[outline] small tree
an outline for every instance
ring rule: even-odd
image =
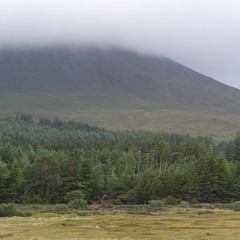
[[[69,204],[69,202],[74,200],[79,199],[85,200],[85,196],[83,192],[80,190],[74,190],[72,191],[67,193],[65,197],[65,199]]]
[[[68,192],[65,197],[65,199],[68,203],[68,207],[74,209],[86,209],[87,207],[87,201],[83,200],[85,199],[85,196],[82,191],[78,190],[73,190],[75,191]]]

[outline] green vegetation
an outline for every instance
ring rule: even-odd
[[[30,113],[37,119],[44,117],[52,118],[57,117],[66,120],[72,120],[90,123],[99,126],[116,130],[129,129],[135,129],[174,132],[185,134],[210,136],[222,140],[229,140],[234,137],[235,131],[239,126],[240,120],[240,90],[229,87],[179,64],[169,59],[152,57],[118,49],[102,50],[94,48],[80,49],[46,48],[48,49],[22,50],[0,50],[0,116],[11,116],[23,113]]]
[[[149,200],[148,202],[150,207],[154,209],[162,210],[165,206],[164,202],[161,200]]]
[[[205,209],[195,209],[191,208],[187,209],[179,208],[169,208],[164,212],[156,212],[153,214],[146,214],[146,212],[137,212],[132,214],[121,212],[104,212],[92,214],[81,212],[73,214],[37,213],[30,217],[0,218],[0,238],[8,240],[74,240],[91,240],[95,240],[99,239],[104,240],[146,240],[150,239],[155,240],[161,239],[172,240],[197,240],[201,239],[210,240],[226,240],[224,239],[238,240],[240,237],[239,223],[240,217],[239,213],[233,212],[228,210],[214,209],[209,210]]]
[[[231,209],[235,211],[240,211],[240,201],[235,201],[237,202],[233,202],[225,205],[225,208],[227,208]]]
[[[9,217],[17,215],[16,209],[14,204],[0,204],[0,217]]]
[[[104,51],[94,49],[71,51],[64,49],[41,49],[30,51],[0,51],[0,110],[1,114],[0,125],[0,239],[15,240],[35,240],[126,239],[212,240],[227,239],[236,240],[240,238],[239,224],[240,198],[240,134],[235,132],[239,125],[240,119],[239,115],[240,91],[217,82],[168,59],[159,59],[118,50]],[[73,121],[79,120],[108,128],[105,129]],[[202,134],[208,137],[197,137]],[[22,114],[28,112],[33,115]],[[124,131],[120,129],[132,129]]]
[[[44,118],[52,118],[57,117],[67,121],[71,120],[90,123],[97,126],[115,130],[136,130],[165,131],[173,133],[189,134],[193,136],[210,136],[218,140],[231,140],[235,135],[235,131],[239,128],[240,118],[238,113],[216,114],[213,112],[195,112],[191,110],[179,110],[167,107],[162,109],[158,107],[157,108],[139,107],[140,103],[136,103],[135,107],[128,106],[127,103],[123,106],[109,106],[98,103],[89,105],[81,100],[77,94],[58,94],[29,91],[17,92],[7,91],[5,92],[0,89],[0,116],[6,117],[16,115],[23,113],[31,113],[35,119]]]
[[[56,118],[52,120],[43,118],[36,123],[30,115],[21,115],[14,118],[0,118],[0,202],[5,203],[13,202],[17,203],[68,204],[69,209],[83,209],[87,207],[87,203],[101,202],[107,200],[116,204],[142,204],[147,203],[151,200],[161,200],[166,204],[178,204],[182,201],[191,202],[231,202],[240,200],[240,180],[239,176],[240,168],[239,158],[240,134],[233,141],[217,143],[208,137],[199,137],[195,138],[184,135],[138,131],[110,131],[85,124],[77,123],[72,121],[66,122]]]

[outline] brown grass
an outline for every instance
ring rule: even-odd
[[[15,240],[44,240],[48,239],[55,240],[82,240],[86,239],[95,240],[134,240],[138,239],[143,240],[147,239],[158,240],[156,239],[173,240],[236,240],[240,240],[240,231],[239,227],[240,221],[240,213],[227,210],[222,210],[214,209],[208,214],[199,214],[199,209],[188,209],[187,211],[176,209],[170,211],[164,212],[153,215],[129,214],[123,213],[107,213],[100,215],[81,216],[73,214],[59,215],[61,214],[37,214],[30,217],[26,217],[0,218],[0,239]]]

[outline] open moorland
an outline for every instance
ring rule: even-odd
[[[47,239],[56,240],[69,240],[92,239],[113,240],[123,239],[127,240],[140,239],[151,239],[180,240],[219,240],[223,239],[234,240],[240,239],[240,231],[239,227],[240,219],[240,213],[225,209],[213,208],[193,208],[169,207],[161,211],[141,211],[141,209],[129,211],[116,209],[95,211],[80,211],[66,214],[48,213],[44,212],[44,206],[32,207],[33,216],[27,217],[12,217],[0,218],[0,239],[13,240],[43,240]],[[48,212],[51,208],[48,205]],[[21,208],[26,210],[26,206]],[[39,210],[41,207],[42,211]]]

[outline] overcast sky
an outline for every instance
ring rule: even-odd
[[[72,45],[93,44],[124,47],[143,52],[166,56],[217,80],[236,87],[240,88],[240,0],[234,0],[0,0],[0,47],[33,47],[64,44]]]

